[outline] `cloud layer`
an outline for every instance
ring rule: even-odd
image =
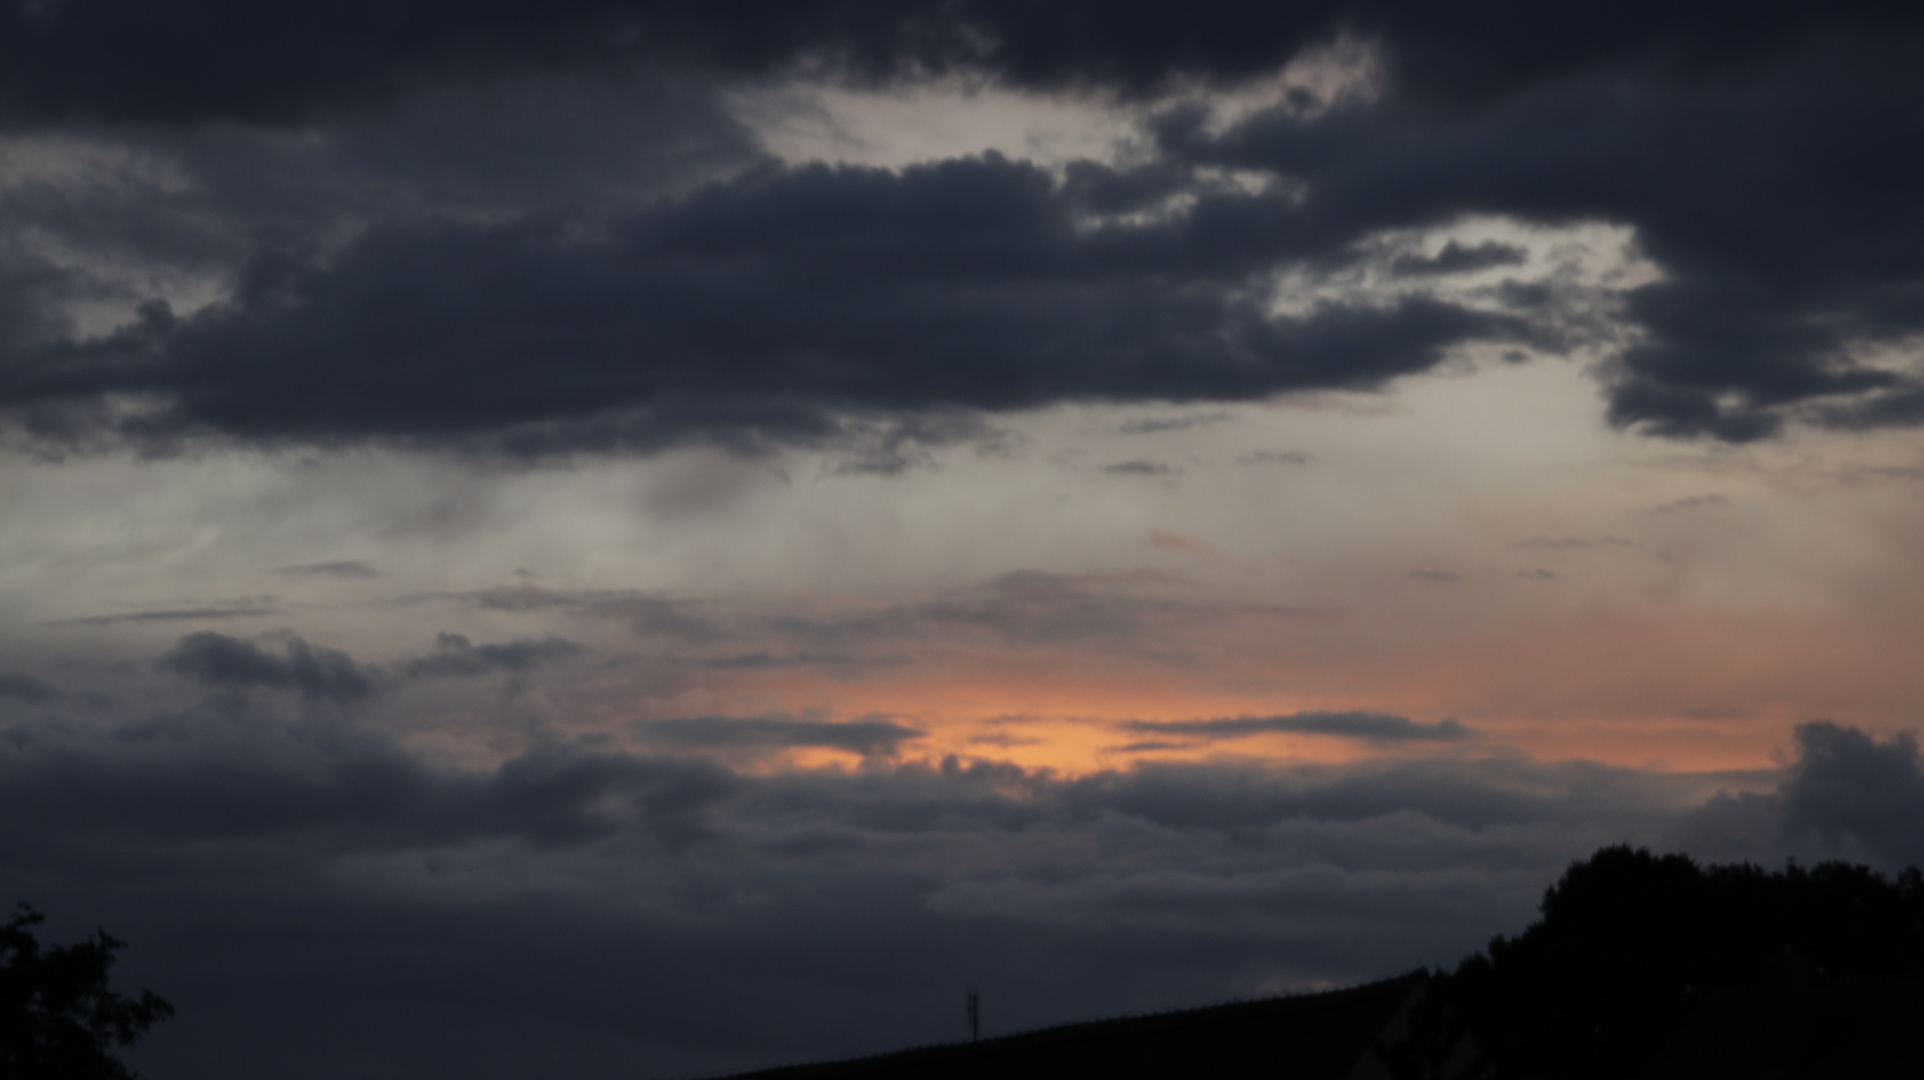
[[[992,1030],[1377,975],[1423,962],[1444,963],[1525,921],[1539,892],[1567,862],[1605,843],[1687,837],[1701,855],[1741,834],[1756,855],[1871,852],[1881,867],[1924,851],[1908,807],[1924,788],[1914,741],[1809,724],[1774,793],[1707,797],[1724,779],[1514,758],[1376,760],[1347,765],[1161,764],[1070,777],[981,760],[887,761],[917,731],[885,721],[699,719],[638,724],[630,744],[535,737],[491,764],[452,764],[347,711],[298,709],[305,687],[333,693],[352,660],[291,642],[240,650],[190,635],[167,662],[213,680],[213,695],[178,710],[76,709],[40,693],[0,701],[0,851],[12,889],[74,920],[103,923],[136,943],[131,971],[182,1006],[179,1039],[158,1038],[139,1060],[158,1075],[245,1076],[269,1067],[301,1076],[458,1065],[468,1076],[510,1076],[544,1056],[585,1075],[662,1075],[844,1053],[950,1037],[950,999],[965,982],[986,986]],[[735,772],[705,755],[765,743],[857,751],[862,768]],[[1364,714],[1272,718],[1284,727],[1367,737],[1438,737],[1444,727]],[[512,1036],[475,1033],[475,1015],[517,1015]]]
[[[1507,6],[1443,19],[1415,4],[1293,6],[1289,12],[1039,14],[998,5],[825,5],[790,11],[604,2],[472,11],[431,4],[391,18],[344,4],[310,4],[262,21],[208,7],[69,0],[8,9],[16,72],[0,96],[25,160],[68,178],[51,184],[29,168],[3,193],[19,223],[1,266],[13,298],[0,316],[0,409],[43,450],[215,439],[260,445],[390,442],[537,455],[720,443],[740,450],[849,441],[881,424],[913,442],[979,435],[982,415],[1082,401],[1243,401],[1308,390],[1375,388],[1476,350],[1602,359],[1612,422],[1659,434],[1751,441],[1798,422],[1850,429],[1912,424],[1924,414],[1913,340],[1924,328],[1915,191],[1924,100],[1916,20],[1881,7],[1776,8],[1739,32],[1696,5],[1554,20]],[[890,170],[762,161],[716,88],[748,74],[793,79],[824,64],[892,87],[944,68],[971,68],[1036,93],[1108,87],[1140,136],[1114,159],[1054,166],[990,155]],[[1580,284],[1515,239],[1528,230],[1596,226],[1626,229],[1654,275]],[[1288,90],[1257,106],[1182,88],[1181,75],[1248,78],[1295,62]],[[485,117],[532,134],[550,108],[588,120],[519,156],[488,151]],[[1409,241],[1475,220],[1503,222],[1512,238]],[[109,298],[120,325],[79,330],[80,312]],[[149,266],[143,281],[110,280],[112,264]],[[1340,31],[1364,46],[1318,53]],[[306,150],[274,126],[314,133]]]
[[[1819,35],[1901,33],[1917,29],[1919,18],[1902,8],[1867,2],[1775,6],[1734,25],[1715,4],[1641,5],[1608,13],[1548,12],[1514,1],[1444,14],[1425,4],[1389,0],[1326,0],[1259,12],[1222,0],[1172,8],[1057,4],[1044,11],[1006,0],[895,3],[689,4],[666,0],[568,0],[562,3],[418,4],[401,13],[339,0],[302,0],[270,18],[250,17],[220,0],[155,8],[127,0],[65,0],[15,6],[0,17],[0,39],[10,43],[2,116],[19,124],[91,118],[186,123],[219,119],[286,123],[332,108],[366,107],[443,79],[679,61],[746,75],[813,63],[876,79],[956,66],[991,72],[1021,84],[1044,87],[1094,83],[1141,91],[1178,74],[1231,79],[1260,76],[1339,30],[1381,36],[1398,45],[1406,78],[1423,93],[1473,101],[1522,90],[1569,70],[1635,64],[1690,74],[1721,71]]]
[[[0,646],[0,894],[132,940],[128,974],[182,1006],[137,1063],[154,1076],[685,1075],[957,1037],[961,987],[982,986],[990,1031],[1369,978],[1456,957],[1525,921],[1543,886],[1601,844],[1658,843],[1705,858],[1923,860],[1924,767],[1913,735],[1917,429],[1924,416],[1924,15],[1892,4],[1564,6],[1335,0],[1305,4],[586,0],[426,3],[36,0],[0,7],[0,446],[11,512],[0,516]]]

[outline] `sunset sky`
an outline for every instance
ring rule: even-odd
[[[933,0],[358,2],[347,0],[18,0],[0,14],[0,903],[34,902],[68,938],[101,925],[133,943],[121,970],[181,1010],[129,1059],[153,1078],[691,1076],[959,1038],[964,985],[980,986],[989,1031],[1361,981],[1456,959],[1524,923],[1562,867],[1608,842],[1646,844],[1711,860],[1849,857],[1890,871],[1924,859],[1924,773],[1914,739],[1924,666],[1924,10],[1884,4],[1614,5]]]

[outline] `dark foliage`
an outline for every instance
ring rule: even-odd
[[[135,1074],[114,1057],[113,1051],[135,1042],[149,1027],[174,1015],[170,1004],[145,989],[133,998],[109,989],[109,971],[124,943],[101,931],[75,944],[43,946],[35,931],[45,916],[23,902],[0,930],[0,1076],[10,1080],[133,1080]]]
[[[1630,1074],[1654,1053],[1695,1003],[1715,987],[1769,986],[1793,955],[1821,983],[1924,971],[1924,876],[1914,867],[1892,879],[1861,866],[1835,862],[1771,872],[1750,864],[1700,867],[1687,857],[1619,846],[1603,849],[1573,866],[1544,894],[1541,919],[1513,938],[1500,936],[1441,980],[1446,992],[1437,997],[1474,1036],[1505,1077],[1597,1078]]]

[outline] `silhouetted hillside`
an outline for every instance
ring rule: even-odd
[[[976,1042],[927,1047],[848,1061],[784,1067],[741,1074],[736,1080],[1057,1080],[1081,1076],[1111,1080],[1162,1080],[1189,1077],[1229,1080],[1347,1076],[1420,996],[1430,977],[1418,972],[1342,991],[1235,1003],[1205,1008],[1061,1026]]]
[[[1751,865],[1700,866],[1687,857],[1618,846],[1572,865],[1544,895],[1540,919],[1512,938],[1500,936],[1448,974],[1416,973],[1346,990],[1063,1026],[977,1042],[927,1047],[847,1061],[791,1066],[740,1074],[737,1080],[1053,1080],[1060,1077],[1309,1080],[1624,1080],[1631,1077],[1924,1076],[1924,1049],[1905,1036],[1913,1005],[1924,1004],[1924,878],[1915,867],[1892,879],[1861,866],[1835,862],[1770,871]]]
[[[1499,937],[1443,979],[1439,999],[1449,1003],[1465,1025],[1506,1076],[1544,1076],[1582,1079],[1626,1076],[1649,1061],[1700,1004],[1717,992],[1792,993],[1799,979],[1818,989],[1882,977],[1924,974],[1924,876],[1914,867],[1893,880],[1861,866],[1833,862],[1770,872],[1749,864],[1700,867],[1687,857],[1612,846],[1573,866],[1544,894],[1541,919],[1515,937]]]

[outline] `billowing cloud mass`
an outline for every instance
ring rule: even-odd
[[[48,449],[207,439],[274,445],[386,440],[539,454],[715,442],[741,449],[845,441],[865,418],[941,441],[977,430],[963,418],[1074,401],[1243,401],[1314,389],[1379,387],[1472,348],[1599,360],[1611,422],[1658,434],[1756,440],[1793,421],[1857,429],[1917,420],[1919,181],[1915,18],[1879,7],[1775,10],[1742,26],[1667,10],[1594,19],[1502,9],[1448,17],[1391,4],[1078,16],[983,5],[857,5],[763,11],[616,3],[471,10],[430,4],[394,18],[349,5],[304,4],[265,21],[206,6],[68,2],[9,8],[12,75],[1,98],[21,162],[4,189],[12,225],[0,400],[18,433]],[[762,161],[704,92],[620,90],[619,81],[669,63],[704,80],[836,72],[866,85],[897,86],[943,70],[1116,98],[1139,132],[1127,154],[1055,167],[991,154],[889,169]],[[547,148],[560,201],[450,115],[421,119],[416,149],[370,137],[367,118],[430,94],[470,94],[442,111],[515,108],[468,88],[567,74],[601,82],[579,104],[658,114],[635,162],[610,161],[620,124]],[[1472,219],[1535,229],[1601,223],[1629,230],[1647,278],[1578,286],[1511,241],[1457,239],[1412,249],[1407,238]],[[1183,80],[1247,81],[1338,39],[1353,42],[1350,74],[1232,115]],[[641,201],[567,179],[575,164],[636,174]],[[474,178],[437,213],[421,200],[454,171]],[[101,260],[149,264],[142,281],[110,273]],[[317,132],[322,150],[296,152],[284,131]],[[340,175],[338,189],[292,173],[305,166]],[[104,300],[124,318],[75,320]]]
[[[1882,741],[1858,730],[1822,720],[1799,725],[1795,733],[1796,755],[1776,791],[1718,796],[1679,824],[1677,837],[1702,850],[1713,850],[1725,857],[1764,858],[1787,847],[1848,852],[1852,857],[1890,868],[1924,864],[1924,837],[1914,825],[1924,807],[1924,766],[1914,734],[1903,732]]]
[[[200,632],[186,636],[157,662],[162,668],[211,687],[228,688],[262,687],[293,690],[302,697],[349,705],[372,696],[378,689],[378,675],[355,663],[350,656],[337,650],[314,647],[297,637],[287,636],[278,642],[278,649],[213,632]]]
[[[24,0],[0,8],[0,903],[33,902],[63,939],[103,927],[133,943],[124,970],[181,1009],[131,1060],[153,1078],[696,1075],[957,1038],[962,987],[981,987],[990,1031],[1358,981],[1452,960],[1523,923],[1561,869],[1606,843],[1650,844],[1713,860],[1854,859],[1890,872],[1924,859],[1916,636],[1924,601],[1924,7],[1877,3],[1590,5],[906,0],[456,2]]]

